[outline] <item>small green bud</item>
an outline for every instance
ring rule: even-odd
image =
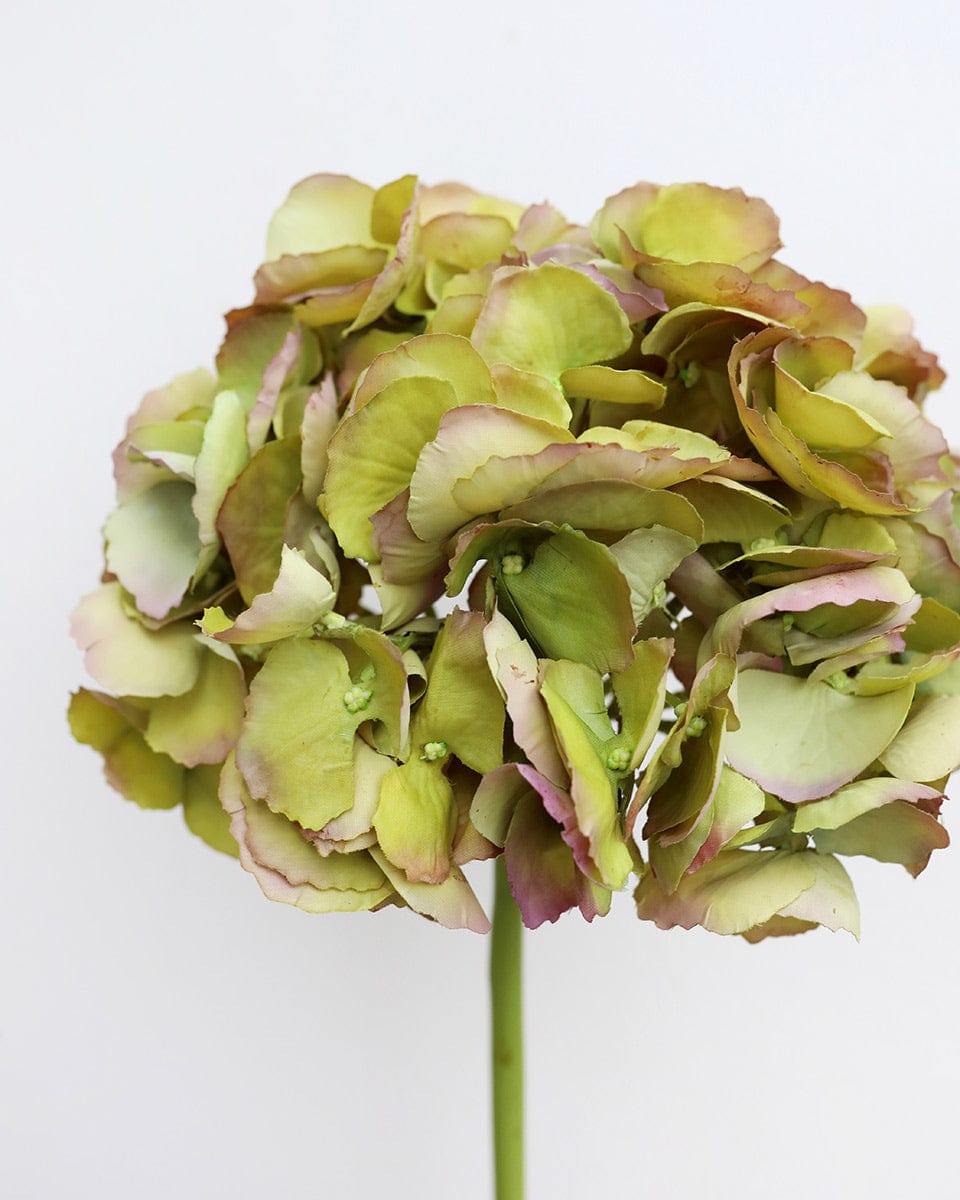
[[[677,720],[682,718],[688,706],[686,701],[681,700],[679,701],[675,701],[672,706]]]
[[[522,554],[512,553],[504,556],[501,561],[501,571],[504,576],[514,576],[518,575],[523,571],[525,564]]]
[[[439,761],[446,757],[448,750],[447,744],[443,741],[427,742],[423,749],[421,759],[425,761],[432,762]]]
[[[683,367],[678,372],[680,378],[686,388],[691,388],[699,381],[701,374],[701,369],[699,363],[695,361],[691,361]]]
[[[371,690],[360,685],[354,685],[345,692],[343,698],[343,702],[348,711],[352,713],[357,713],[367,708],[373,693]]]
[[[785,527],[781,527],[776,531],[775,538],[777,544],[782,545],[787,545],[790,541],[789,535]]]
[[[667,589],[665,581],[661,581],[656,584],[651,593],[651,607],[661,607],[665,604],[667,596]]]
[[[608,769],[613,772],[618,773],[624,772],[628,768],[630,761],[630,754],[625,748],[619,747],[610,751],[607,757],[606,764]]]
[[[796,618],[794,613],[784,613],[782,616],[783,626],[785,631],[789,631],[794,627]]]
[[[707,727],[707,720],[702,716],[698,715],[694,715],[687,724],[685,732],[687,736],[697,738],[701,736]]]
[[[331,611],[323,616],[318,624],[327,630],[338,630],[343,628],[350,623],[343,615]]]
[[[749,552],[760,552],[776,548],[779,543],[774,538],[762,537],[753,540],[748,547]]]
[[[838,671],[828,677],[826,681],[832,687],[839,692],[844,693],[850,693],[853,689],[853,682],[847,674],[842,671]]]

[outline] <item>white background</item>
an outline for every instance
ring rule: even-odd
[[[310,1197],[490,1198],[484,941],[402,915],[311,917],[265,901],[250,876],[185,833],[178,813],[141,813],[105,787],[97,756],[67,739],[66,695],[82,678],[80,657],[66,638],[67,612],[99,575],[99,526],[112,504],[109,453],[142,391],[212,358],[225,309],[246,302],[269,215],[295,180],[315,171],[347,171],[376,185],[413,170],[431,182],[453,177],[529,203],[546,198],[585,221],[608,194],[640,178],[738,185],[769,200],[782,216],[786,261],[869,302],[897,300],[914,311],[922,339],[958,372],[958,8],[944,3],[585,3],[239,3],[38,3],[7,8],[0,52],[3,404],[2,483],[3,787],[0,842],[0,1195],[11,1200]],[[824,932],[759,945],[639,924],[625,895],[608,920],[589,927],[573,916],[526,938],[530,1197],[700,1198],[957,1196],[960,836],[916,884],[900,868],[853,863],[863,908],[863,942]],[[954,383],[929,408],[960,442]]]

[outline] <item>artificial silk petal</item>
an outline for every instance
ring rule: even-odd
[[[200,557],[201,546],[197,520],[192,508],[193,488],[188,483],[170,482],[160,484],[132,498],[113,512],[104,525],[107,567],[134,598],[139,609],[148,616],[162,618],[181,601],[190,583]]]
[[[293,905],[309,912],[360,911],[372,908],[386,900],[394,891],[384,874],[367,853],[321,856],[313,845],[294,824],[251,796],[231,755],[225,762],[221,772],[219,793],[222,806],[230,817],[230,831],[237,843],[242,866],[253,874],[267,898]]]
[[[301,487],[300,459],[301,447],[298,436],[266,443],[251,459],[228,492],[219,512],[217,527],[227,548],[241,594],[246,603],[250,604],[256,595],[270,590],[279,572],[288,506]]]
[[[826,854],[859,855],[870,857],[880,862],[898,863],[907,867],[916,876],[925,868],[933,851],[949,846],[949,835],[933,815],[908,803],[894,801],[884,806],[870,811],[834,830],[813,832],[813,838],[819,852]]]
[[[505,267],[497,271],[470,339],[488,363],[503,362],[556,379],[567,369],[605,361],[621,355],[631,344],[632,337],[627,317],[615,299],[586,276],[568,267],[547,263],[537,268]]]
[[[779,851],[728,850],[683,879],[671,895],[661,890],[652,872],[645,874],[636,892],[638,915],[666,929],[678,926],[689,929],[697,925],[720,934],[745,934],[780,914],[811,923],[822,923],[831,928],[846,928],[858,936],[859,928],[856,904],[849,881],[839,864],[810,851],[793,854]],[[808,892],[814,892],[805,906],[800,899]]]
[[[307,631],[334,607],[335,594],[327,578],[308,563],[302,554],[284,545],[281,551],[280,569],[270,590],[255,596],[250,607],[228,628],[216,631],[206,628],[201,622],[201,628],[221,642],[236,644],[269,643]]]
[[[383,778],[374,824],[381,850],[394,866],[401,868],[410,882],[441,883],[450,874],[452,841],[456,830],[456,814],[451,787],[439,764],[413,759],[389,771]]]
[[[501,560],[497,586],[522,616],[525,627],[547,658],[568,657],[602,671],[623,670],[632,662],[631,643],[637,628],[632,613],[629,585],[610,550],[572,530],[564,530],[541,542],[517,574],[506,574]]]
[[[934,781],[946,776],[960,765],[960,696],[927,696],[920,698],[910,712],[909,718],[896,737],[878,756],[886,769],[899,778],[921,782]]]
[[[912,685],[871,698],[843,694],[830,685],[760,670],[744,670],[737,680],[737,708],[741,729],[728,735],[724,749],[731,766],[756,781],[766,790],[794,804],[828,795],[867,769],[888,748],[906,719],[913,696]],[[837,730],[843,730],[843,738],[837,738]]]
[[[219,780],[222,766],[218,763],[198,767],[186,773],[182,806],[185,823],[190,831],[212,848],[233,858],[239,858],[237,843],[230,832],[230,819],[219,802]]]
[[[539,663],[528,642],[521,638],[511,623],[497,610],[482,631],[491,674],[501,689],[511,722],[513,739],[540,773],[559,786],[565,786],[567,780],[566,771],[556,747],[548,711],[539,691]]]
[[[103,756],[105,777],[109,786],[144,809],[166,809],[174,807],[183,800],[186,773],[185,768],[164,754],[153,751],[147,744],[140,730],[132,721],[133,714],[108,696],[82,689],[71,697],[68,716],[72,734],[77,741],[91,746]]]
[[[192,499],[192,507],[198,523],[199,540],[205,546],[218,541],[216,522],[219,511],[227,492],[249,460],[246,426],[248,413],[236,392],[220,392],[215,399],[210,417],[204,429],[203,440],[195,465],[195,492]]]
[[[760,815],[765,806],[765,796],[759,785],[727,766],[723,766],[715,791],[690,832],[679,841],[666,843],[660,839],[652,839],[649,845],[650,864],[660,886],[669,893],[675,891],[685,873],[695,871],[716,857],[725,845],[746,825]]]
[[[428,680],[426,692],[417,711],[415,723],[415,743],[441,742],[466,765],[481,774],[493,769],[503,762],[504,706],[488,667],[484,642],[485,621],[481,613],[456,610],[445,621],[427,665]],[[414,753],[422,752],[422,744],[414,745]]]
[[[164,753],[175,761],[190,767],[221,763],[236,743],[243,721],[245,691],[242,670],[232,651],[216,652],[211,648],[203,654],[197,681],[189,691],[180,695],[160,697],[151,704],[144,734],[147,744],[155,751]]]
[[[445,880],[438,885],[408,880],[403,872],[391,864],[382,852],[372,848],[371,854],[400,896],[413,910],[447,928],[455,929],[464,928],[482,934],[490,932],[490,923],[468,882],[459,868],[453,867]]]
[[[636,369],[616,369],[605,366],[596,365],[570,368],[561,374],[560,383],[567,397],[579,397],[621,405],[640,405],[646,408],[655,409],[661,407],[666,396],[666,386],[662,381],[647,372]]]
[[[447,412],[440,421],[435,438],[422,448],[410,481],[409,522],[415,533],[424,541],[444,539],[469,520],[481,514],[459,503],[455,488],[457,481],[471,477],[481,465],[498,456],[534,455],[549,446],[574,441],[567,430],[542,419],[511,412],[492,406],[463,406]]]
[[[698,183],[672,185],[662,188],[651,202],[643,207],[639,222],[639,232],[643,250],[648,254],[682,263],[707,262],[729,263],[750,271],[769,259],[780,246],[778,219],[772,209],[762,200],[746,196],[740,189],[722,189]]]
[[[266,258],[273,261],[285,254],[316,253],[343,246],[377,245],[370,228],[375,189],[346,176],[328,174],[318,174],[305,179],[292,188],[285,201],[271,219],[267,239]]]
[[[620,825],[616,791],[605,765],[601,761],[582,715],[568,700],[569,689],[566,685],[569,672],[560,663],[550,663],[545,670],[541,690],[557,735],[558,743],[571,779],[570,792],[575,810],[577,827],[588,843],[596,881],[614,890],[622,888],[632,867],[632,859],[624,841]],[[567,669],[577,664],[566,664]],[[582,669],[574,674],[583,675]]]
[[[148,631],[136,620],[126,615],[122,604],[120,584],[115,582],[105,584],[82,599],[71,618],[71,633],[81,650],[85,651],[85,667],[91,676],[110,691],[122,695],[148,697],[183,694],[193,687],[197,679],[203,650],[190,625],[174,624],[155,631]]]

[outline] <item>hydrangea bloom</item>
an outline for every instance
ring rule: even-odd
[[[779,221],[764,201],[703,184],[633,186],[608,199],[586,228],[544,203],[525,208],[454,183],[426,188],[410,175],[376,190],[345,176],[317,175],[297,185],[272,220],[251,306],[231,312],[214,371],[186,374],[143,399],[114,455],[118,506],[106,521],[104,582],[76,608],[72,630],[102,691],[79,690],[69,707],[73,734],[103,754],[108,782],[142,807],[182,807],[191,830],[241,861],[269,897],[315,912],[406,906],[449,927],[490,928],[462,867],[502,853],[514,896],[530,928],[577,907],[588,921],[609,911],[613,893],[633,885],[640,918],[756,939],[824,926],[858,932],[858,906],[842,857],[864,855],[919,873],[948,837],[939,819],[945,781],[960,762],[960,535],[954,517],[956,463],[921,403],[944,376],[899,308],[858,309],[847,293],[807,279],[778,260]]]

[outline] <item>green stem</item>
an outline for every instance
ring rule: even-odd
[[[491,990],[493,1110],[496,1200],[523,1200],[524,1190],[523,1034],[522,1023],[522,928],[520,914],[509,887],[502,855],[496,862],[496,888],[490,952],[490,986]]]

